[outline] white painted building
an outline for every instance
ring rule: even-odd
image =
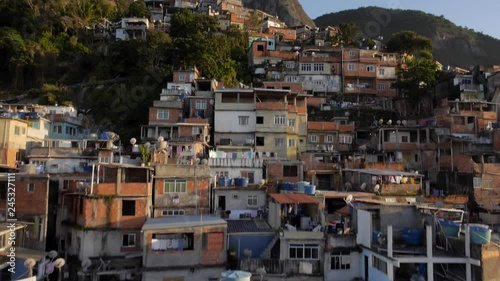
[[[221,143],[221,139],[231,140],[230,142],[224,141],[231,145],[238,145],[251,146],[255,137],[256,125],[255,98],[252,90],[233,89],[235,90],[219,90],[215,92],[215,112],[214,120],[215,144]]]

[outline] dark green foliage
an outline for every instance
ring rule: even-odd
[[[315,19],[315,23],[319,26],[336,26],[343,22],[354,22],[368,37],[383,36],[386,41],[395,33],[407,30],[416,32],[417,33],[432,40],[434,58],[443,64],[448,64],[461,67],[468,69],[471,65],[486,64],[488,65],[500,63],[500,40],[465,27],[458,26],[443,17],[440,17],[419,11],[409,10],[396,10],[373,7],[365,7],[353,10],[348,10],[336,13],[326,14]]]
[[[0,0],[0,97],[6,98],[24,94],[41,104],[73,104],[78,107],[92,109],[94,131],[113,130],[123,138],[139,137],[139,125],[147,123],[149,107],[166,85],[173,69],[197,66],[204,77],[217,79],[229,86],[248,79],[246,51],[249,37],[237,29],[222,33],[218,29],[218,22],[212,17],[192,13],[186,9],[180,9],[173,17],[171,35],[161,31],[148,31],[147,41],[95,41],[91,27],[107,19],[115,22],[126,16],[149,17],[149,13],[143,1],[136,1],[129,5],[126,0],[117,0],[113,6],[106,0]]]

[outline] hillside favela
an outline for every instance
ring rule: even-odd
[[[382,8],[388,1],[363,1],[364,7],[341,1],[299,0],[0,0],[0,281],[442,281],[500,281],[500,38],[492,18],[481,13],[500,9],[500,3],[468,11],[477,25],[457,13],[461,0],[453,5],[422,1],[415,6]]]

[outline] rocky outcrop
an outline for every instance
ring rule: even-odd
[[[287,24],[287,26],[291,27],[303,25],[315,26],[313,21],[305,12],[302,6],[298,0],[242,0],[245,7],[252,9],[258,9],[263,11],[269,14],[276,16]]]

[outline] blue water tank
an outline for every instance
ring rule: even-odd
[[[419,245],[421,242],[422,237],[422,233],[420,230],[416,229],[405,229],[402,231],[402,235],[404,243],[408,245]]]
[[[310,195],[315,194],[316,188],[316,186],[314,185],[308,185],[304,187],[304,190],[305,194],[309,194]]]
[[[490,227],[487,225],[475,224],[471,224],[469,225],[470,229],[470,237],[471,243],[478,244],[489,244],[491,240],[491,236],[492,230],[488,228]]]
[[[282,190],[293,191],[294,189],[294,184],[289,182],[286,182],[282,184]]]

